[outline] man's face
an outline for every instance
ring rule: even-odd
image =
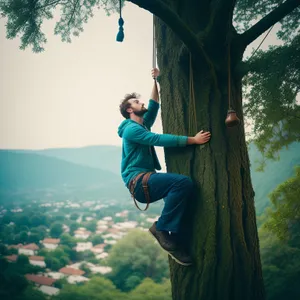
[[[141,117],[148,111],[146,107],[145,108],[144,103],[139,100],[134,98],[127,101],[130,103],[131,107],[126,110],[130,113],[136,114],[134,115]]]

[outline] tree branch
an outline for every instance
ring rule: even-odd
[[[182,41],[187,47],[190,51],[196,55],[202,55],[203,53],[201,49],[202,46],[200,41],[197,37],[195,33],[190,30],[176,13],[168,6],[161,0],[126,0],[139,6],[144,9],[145,9],[152,13],[162,20]]]
[[[242,44],[245,47],[255,40],[257,38],[263,33],[276,23],[282,19],[290,13],[299,6],[300,6],[300,1],[298,0],[287,0],[282,4],[280,5],[254,25],[248,30],[243,33],[244,34],[239,35],[238,40],[237,42]]]
[[[218,33],[218,36],[227,36],[224,33],[228,32],[228,29],[231,29],[232,20],[234,8],[236,3],[236,0],[226,0],[216,1],[216,0],[211,2],[211,7],[215,8],[211,14],[210,22],[209,22],[208,26],[208,30],[211,32]]]

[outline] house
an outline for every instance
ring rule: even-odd
[[[117,243],[117,241],[115,240],[105,240],[103,241],[107,244],[113,245]]]
[[[108,253],[106,252],[104,252],[95,256],[97,257],[95,258],[99,259],[103,259],[107,257],[108,255]]]
[[[107,245],[103,243],[104,244],[100,244],[96,245],[90,249],[94,254],[99,254],[103,252],[104,252],[104,247]]]
[[[30,256],[29,259],[30,264],[42,267],[46,267],[45,258],[42,256]]]
[[[106,274],[111,272],[112,270],[112,268],[107,266],[95,266],[90,268],[91,272],[95,274],[96,273]]]
[[[83,239],[87,239],[91,234],[91,232],[81,228],[77,229],[79,230],[74,231],[74,237]]]
[[[72,275],[67,278],[68,283],[73,284],[75,284],[81,282],[89,281],[89,279],[85,277],[78,275]]]
[[[59,272],[65,275],[67,275],[71,276],[72,275],[81,276],[86,273],[85,272],[81,270],[69,267],[64,267],[60,269]]]
[[[52,250],[56,249],[59,243],[60,243],[60,239],[49,238],[45,238],[42,242],[42,243],[46,249]]]
[[[130,211],[127,210],[125,210],[119,213],[116,213],[115,216],[118,217],[123,217],[124,218],[128,216],[128,212]]]
[[[39,250],[39,247],[34,243],[30,243],[32,244],[24,245],[18,249],[18,254],[23,254],[27,255],[32,256],[36,255],[38,250]]]
[[[7,246],[7,249],[18,249],[24,245],[20,243],[16,245],[11,245]]]
[[[43,285],[38,288],[38,289],[44,293],[45,294],[51,296],[56,295],[58,294],[60,290],[57,288],[51,286],[47,286]]]
[[[38,275],[30,274],[26,274],[25,276],[27,280],[33,282],[38,286],[52,286],[53,284],[56,280],[48,277]]]
[[[47,275],[48,276],[52,278],[57,280],[60,279],[64,278],[65,275],[59,272],[48,272]]]
[[[75,249],[77,252],[81,252],[83,251],[90,250],[93,246],[91,242],[85,242],[87,243],[82,242],[78,242]]]
[[[13,255],[6,256],[4,257],[8,260],[6,261],[12,262],[16,262],[18,258],[18,255],[13,254]]]

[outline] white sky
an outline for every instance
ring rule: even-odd
[[[33,149],[64,147],[77,147],[100,144],[121,145],[121,141],[117,134],[117,127],[123,119],[118,110],[119,103],[124,94],[135,91],[141,94],[143,99],[147,102],[151,92],[153,80],[150,75],[152,64],[152,15],[148,12],[128,2],[123,12],[125,35],[123,43],[116,42],[116,35],[118,31],[118,14],[107,17],[102,9],[85,26],[79,38],[74,37],[71,44],[61,42],[60,37],[53,34],[54,20],[45,23],[44,30],[48,40],[43,53],[35,54],[29,48],[24,51],[19,49],[19,39],[9,40],[5,39],[5,20],[0,21],[0,148]],[[160,114],[153,131],[162,132]],[[271,40],[274,44],[276,38],[270,35],[264,43],[264,49]],[[250,50],[259,43],[260,39],[248,49]],[[160,150],[158,156],[163,156]]]

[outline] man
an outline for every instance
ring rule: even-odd
[[[159,107],[159,96],[156,82],[155,80],[148,109],[144,105],[139,99],[138,95],[134,93],[126,95],[120,105],[120,111],[126,120],[122,122],[118,129],[119,136],[123,139],[122,150],[121,174],[126,185],[130,190],[136,200],[142,203],[153,202],[164,198],[165,205],[159,218],[149,229],[150,233],[154,236],[162,248],[169,253],[172,258],[180,264],[187,266],[191,264],[191,258],[183,249],[178,241],[175,237],[179,233],[182,226],[181,222],[184,211],[186,205],[186,201],[193,190],[193,184],[190,178],[184,175],[167,173],[156,173],[155,170],[160,170],[161,168],[153,146],[170,147],[182,147],[195,144],[200,145],[208,142],[210,138],[210,133],[201,131],[193,137],[170,135],[172,134],[156,134],[149,131],[156,118]],[[159,69],[152,69],[152,77],[156,79],[159,75]]]

